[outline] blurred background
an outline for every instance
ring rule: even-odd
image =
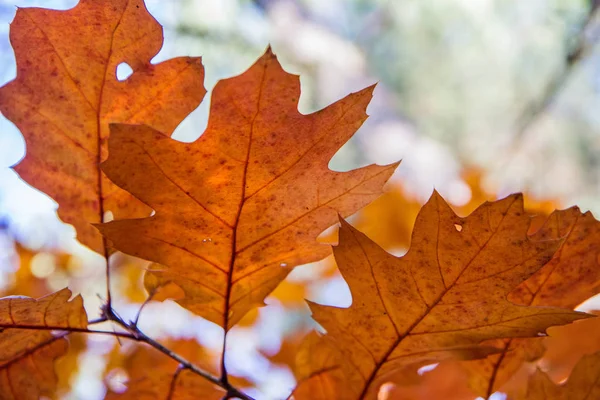
[[[264,51],[269,42],[285,69],[302,77],[301,113],[313,112],[354,91],[378,82],[366,124],[329,164],[333,170],[347,170],[372,163],[385,164],[402,159],[402,163],[388,185],[388,193],[352,219],[353,223],[394,254],[405,253],[416,214],[435,188],[464,215],[485,200],[497,199],[513,192],[525,192],[527,207],[539,215],[575,204],[600,216],[600,14],[597,0],[168,0],[146,0],[147,8],[164,27],[165,43],[155,62],[182,55],[203,56],[208,94],[218,80],[244,72]],[[58,220],[54,201],[22,182],[12,168],[26,152],[22,136],[12,124],[0,116],[0,293],[38,297],[67,286],[83,295],[89,315],[95,317],[104,295],[104,260],[76,242],[73,229]],[[297,268],[267,301],[269,305],[249,315],[231,334],[228,367],[259,399],[285,399],[295,382],[289,366],[300,337],[314,327],[303,299],[342,306],[351,304],[351,294],[330,258],[322,262]],[[141,350],[130,343],[117,343],[112,337],[73,337],[71,350],[60,366],[61,398],[89,400],[103,398],[107,390],[119,392],[126,389],[131,355]],[[148,304],[140,320],[142,330],[184,348],[196,340],[206,348],[198,362],[216,365],[222,330],[169,302]],[[133,318],[146,296],[140,281],[147,263],[117,253],[110,261],[115,271],[113,286],[116,309],[126,318]],[[7,36],[17,6],[67,9],[77,4],[77,0],[0,0],[0,78],[4,84],[15,77],[15,59]],[[206,126],[210,96],[178,127],[173,138],[188,142],[198,138]],[[122,78],[131,71],[118,70]]]

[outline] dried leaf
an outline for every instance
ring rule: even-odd
[[[533,235],[536,241],[564,239],[562,245],[552,259],[542,268],[510,294],[508,299],[514,303],[529,306],[549,306],[573,309],[581,303],[600,291],[600,224],[589,212],[582,214],[576,206],[567,210],[555,211],[548,219],[544,226]],[[501,340],[487,343],[504,349],[500,354],[490,356],[486,359],[462,363],[470,373],[469,384],[478,395],[487,397],[499,389],[524,363],[538,360],[544,353],[543,338]]]
[[[561,240],[539,240],[527,236],[529,217],[524,213],[522,197],[518,195],[483,205],[467,218],[457,217],[438,194],[434,193],[417,218],[410,251],[403,257],[397,258],[387,253],[365,236],[343,221],[340,233],[340,244],[333,249],[338,265],[353,294],[353,303],[349,310],[312,304],[313,316],[328,332],[318,343],[308,341],[310,350],[304,352],[304,373],[296,393],[299,399],[310,393],[335,393],[339,399],[375,399],[380,386],[386,382],[394,382],[395,374],[410,365],[434,362],[451,356],[466,359],[481,358],[493,350],[477,344],[491,338],[534,336],[553,325],[568,323],[587,315],[563,309],[517,306],[506,299],[507,294],[549,261],[560,244]]]
[[[165,265],[164,270],[148,272],[145,276],[157,278],[152,285],[146,284],[147,290],[173,281],[184,290],[186,297],[179,301],[181,305],[229,330],[253,307],[263,305],[263,300],[285,277],[292,267],[324,258],[330,250],[316,241],[316,236],[335,222],[336,214],[350,215],[379,195],[382,187],[397,165],[370,166],[341,174],[328,169],[329,160],[366,119],[365,109],[371,97],[372,87],[351,95],[314,114],[302,115],[297,110],[300,88],[298,77],[285,72],[269,49],[249,70],[237,77],[221,81],[216,85],[211,102],[211,114],[206,132],[196,142],[188,144],[172,140],[148,127],[112,125],[109,157],[102,167],[111,180],[157,210],[151,218],[115,221],[98,226],[117,250]]]
[[[67,352],[67,341],[63,338],[54,336],[49,328],[57,330],[68,328],[86,329],[87,325],[87,318],[83,305],[82,299],[79,295],[70,301],[71,293],[67,288],[37,300],[29,298],[0,298],[0,328],[4,328],[0,334],[0,400],[37,400],[40,395],[51,395],[56,388],[57,377],[54,371],[54,361]]]
[[[127,193],[114,186],[101,174],[99,163],[107,157],[108,124],[112,122],[141,123],[151,126],[165,134],[170,134],[186,115],[197,106],[205,94],[203,86],[203,68],[199,58],[181,57],[155,65],[149,63],[162,47],[162,28],[146,10],[143,0],[82,0],[75,8],[65,11],[49,10],[37,8],[19,8],[10,30],[10,39],[17,58],[17,78],[0,89],[0,111],[19,128],[25,137],[27,154],[16,170],[24,180],[51,196],[59,205],[58,215],[66,222],[74,225],[80,241],[99,253],[103,251],[102,238],[90,222],[102,222],[104,212],[111,210],[116,218],[148,216],[150,210]],[[125,61],[135,72],[123,82],[116,79],[116,67]]]
[[[567,378],[576,364],[583,355],[589,354],[600,351],[600,318],[597,317],[574,322],[573,324],[559,327],[553,327],[549,329],[549,336],[544,339],[544,346],[548,349],[538,364],[555,381],[559,382]],[[600,315],[600,311],[592,311],[591,314]]]
[[[584,356],[575,367],[571,375],[566,383],[562,385],[557,385],[543,372],[539,370],[530,378],[529,385],[526,395],[519,398],[525,400],[584,400],[600,398],[600,352],[590,355]]]

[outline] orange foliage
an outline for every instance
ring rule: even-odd
[[[598,292],[600,281],[600,222],[596,221],[589,212],[583,214],[575,207],[570,209],[554,212],[543,227],[535,233],[532,237],[539,241],[563,239],[560,249],[548,263],[509,295],[508,299],[517,304],[539,306],[551,306],[572,309]],[[510,340],[489,343],[504,349],[500,354],[491,356],[483,360],[463,364],[471,372],[470,385],[480,396],[489,396],[500,388],[521,366],[526,361],[534,361],[541,357],[545,350],[541,338],[532,338],[528,339]]]
[[[0,111],[17,126],[24,135],[27,146],[27,155],[15,169],[25,181],[48,194],[59,203],[59,216],[66,222],[75,225],[79,241],[98,252],[103,253],[102,238],[90,223],[102,222],[104,212],[111,211],[118,218],[147,216],[150,211],[126,192],[119,189],[101,174],[99,163],[107,157],[108,124],[112,122],[143,123],[169,135],[186,115],[195,108],[204,96],[203,69],[199,58],[182,57],[154,65],[149,62],[162,47],[162,28],[146,10],[143,0],[83,0],[74,8],[67,11],[48,10],[37,8],[19,8],[11,26],[10,37],[17,61],[17,78],[0,89]],[[124,61],[135,71],[125,82],[117,80],[115,68]]]
[[[511,395],[523,396],[528,369],[534,361],[559,380],[581,357],[599,349],[597,320],[579,321],[571,327],[550,329],[552,338],[536,338],[551,327],[591,316],[572,310],[600,290],[600,222],[574,208],[554,212],[555,202],[524,202],[520,194],[480,205],[492,196],[481,189],[479,173],[465,174],[473,195],[470,202],[456,209],[467,217],[459,217],[436,192],[423,207],[397,184],[381,197],[382,188],[398,164],[369,166],[343,173],[328,169],[330,159],[364,122],[373,87],[356,92],[315,113],[303,115],[297,109],[300,92],[299,77],[285,72],[270,48],[243,74],[219,82],[213,90],[208,128],[195,143],[180,143],[169,137],[175,128],[204,98],[204,70],[199,58],[180,57],[155,65],[149,62],[162,46],[162,28],[147,11],[142,0],[83,0],[72,10],[19,9],[10,30],[17,61],[17,78],[0,89],[0,111],[24,133],[28,154],[16,169],[27,182],[51,196],[59,205],[58,216],[75,227],[79,241],[107,258],[110,247],[142,259],[116,255],[106,263],[109,292],[98,319],[88,322],[82,299],[65,289],[38,299],[9,297],[0,299],[0,399],[34,399],[65,394],[78,370],[78,358],[88,347],[83,334],[104,334],[135,343],[135,348],[115,346],[107,357],[109,374],[120,367],[128,376],[124,392],[109,388],[108,399],[252,399],[244,391],[254,383],[228,373],[225,352],[205,350],[192,340],[158,342],[141,331],[136,321],[125,321],[113,307],[121,297],[137,302],[170,299],[228,331],[236,324],[252,325],[266,297],[272,293],[290,311],[304,308],[305,284],[283,280],[295,266],[325,259],[332,249],[317,238],[341,217],[339,244],[333,248],[336,262],[354,297],[348,309],[309,303],[314,318],[327,332],[305,334],[306,320],[296,332],[288,332],[277,354],[263,354],[275,364],[288,366],[298,379],[294,399],[462,399],[488,395],[512,382]],[[526,398],[578,399],[586,390],[596,394],[600,354],[582,357],[566,384],[559,387],[541,372],[533,374]],[[22,265],[7,293],[40,296],[49,290],[45,280],[34,277],[29,266],[34,253],[19,248]],[[130,65],[134,73],[122,82],[115,77],[119,63]],[[417,367],[443,361],[434,371],[418,376]],[[353,227],[343,220],[363,208]],[[384,250],[409,250],[404,257],[397,258]],[[325,261],[327,276],[335,271],[331,257]],[[106,212],[111,210],[114,220],[103,224]],[[74,333],[70,350],[65,336]],[[106,330],[88,329],[102,323]]]
[[[157,214],[145,219],[113,221],[98,227],[116,249],[164,265],[163,271],[154,270],[146,274],[157,279],[147,289],[172,282],[184,289],[185,297],[178,303],[194,312],[228,329],[254,307],[262,305],[264,299],[285,277],[293,267],[324,258],[330,250],[314,240],[320,233],[335,222],[337,212],[348,216],[376,198],[397,164],[385,167],[371,166],[344,173],[332,172],[328,167],[329,160],[366,119],[365,109],[371,97],[372,87],[353,94],[315,114],[303,115],[297,111],[300,90],[298,77],[285,73],[272,52],[268,51],[243,75],[219,82],[213,92],[209,123],[205,133],[196,142],[189,144],[177,142],[148,127],[121,125],[112,125],[109,157],[102,168],[114,182],[154,208]]]
[[[125,361],[124,366],[128,376],[127,389],[122,393],[109,393],[106,400],[122,400],[133,399],[147,400],[162,399],[185,400],[199,399],[216,400],[221,399],[225,393],[217,386],[205,380],[191,371],[179,368],[178,363],[153,349],[146,347],[137,347]],[[211,361],[212,357],[193,341],[183,341],[171,343],[170,348],[202,367],[206,367]]]
[[[561,240],[544,237],[528,237],[529,217],[523,210],[522,197],[516,195],[491,203],[485,203],[466,218],[458,217],[438,194],[434,194],[418,215],[409,252],[402,258],[393,257],[351,226],[342,221],[339,244],[334,250],[337,263],[353,294],[354,300],[350,309],[340,309],[312,304],[313,317],[328,331],[321,342],[310,339],[303,362],[308,365],[296,393],[298,398],[331,398],[337,396],[348,399],[375,398],[382,383],[395,381],[397,375],[410,365],[435,362],[450,357],[467,359],[480,358],[496,350],[478,345],[483,341],[491,338],[535,336],[550,326],[568,323],[586,316],[565,309],[553,308],[520,307],[505,299],[509,293],[548,262],[561,244]],[[329,353],[327,357],[314,353]]]
[[[67,352],[67,341],[60,336],[54,336],[48,328],[57,330],[82,329],[87,328],[87,318],[80,295],[69,301],[71,293],[67,288],[38,300],[28,298],[5,298],[0,300],[0,360],[0,399],[15,400],[36,400],[41,395],[51,395],[56,388],[57,380],[53,364],[56,359]]]
[[[529,386],[525,395],[517,399],[522,400],[583,400],[600,398],[600,352],[595,354],[584,356],[575,367],[571,375],[566,383],[562,385],[555,384],[546,374],[539,370],[530,378]]]

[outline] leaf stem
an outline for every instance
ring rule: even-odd
[[[110,256],[107,241],[103,235],[102,239],[103,243],[104,257],[106,262],[105,275],[106,280],[107,302],[107,306],[112,309],[112,302],[110,286]],[[101,208],[102,215],[104,212],[102,206]],[[101,221],[103,221],[102,218],[101,216]],[[102,205],[102,200],[101,203]]]

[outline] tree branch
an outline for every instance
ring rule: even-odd
[[[39,330],[52,331],[60,331],[64,333],[55,338],[61,338],[71,333],[102,334],[118,337],[145,343],[178,362],[180,366],[177,371],[177,375],[183,370],[187,369],[227,391],[227,398],[235,397],[244,400],[254,400],[253,398],[243,393],[228,383],[221,382],[221,379],[200,368],[155,340],[143,333],[134,322],[127,323],[110,308],[107,305],[103,307],[103,316],[97,319],[89,321],[88,325],[111,321],[124,328],[128,332],[123,332],[96,330],[81,328],[48,325],[44,326],[21,324],[0,324],[0,333],[5,329]]]
[[[187,369],[193,372],[217,386],[223,388],[227,393],[227,398],[235,397],[244,400],[254,400],[253,398],[243,393],[233,386],[228,382],[224,382],[219,378],[200,368],[176,353],[166,347],[157,341],[143,333],[134,322],[126,323],[121,317],[116,314],[112,308],[106,306],[102,309],[104,318],[119,325],[129,332],[131,336],[127,336],[127,338],[148,344],[164,354],[178,362],[181,366],[181,370]]]
[[[0,324],[0,331],[7,329],[15,329],[34,330],[57,331],[72,333],[104,334],[125,338],[133,340],[137,340],[135,336],[130,333],[126,332],[105,331],[97,330],[92,330],[84,328],[79,328],[59,326],[41,326],[37,325],[15,324]]]

